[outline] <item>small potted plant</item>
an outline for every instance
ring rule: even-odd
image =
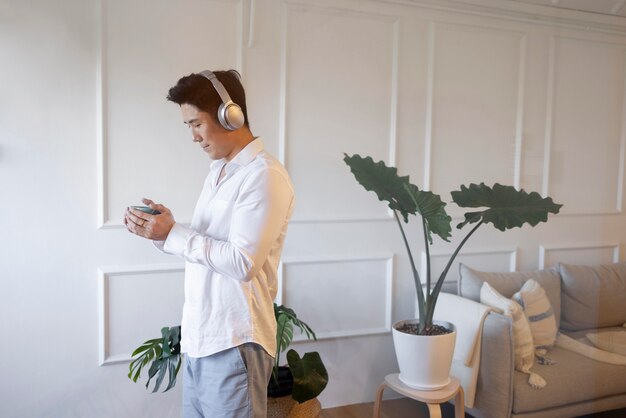
[[[286,350],[292,343],[294,331],[294,327],[298,327],[301,333],[305,334],[308,339],[316,340],[316,336],[312,329],[304,322],[300,320],[292,309],[274,304],[274,308],[277,325],[277,348],[272,376],[268,388],[268,418],[288,417],[295,418],[300,416],[317,417],[321,409],[317,396],[323,391],[328,382],[328,373],[318,352],[308,352],[301,358],[295,350],[291,349],[286,354],[288,366],[280,366],[280,354]]]
[[[321,406],[316,397],[324,390],[328,382],[328,373],[318,352],[308,352],[301,358],[293,348],[287,352],[287,366],[280,366],[280,356],[293,342],[294,327],[296,327],[310,339],[316,339],[315,333],[306,323],[300,320],[292,309],[274,303],[274,309],[277,326],[276,342],[277,346],[272,376],[268,385],[268,418],[294,418],[304,416],[313,418],[319,416]],[[146,341],[131,354],[134,359],[130,362],[128,377],[136,383],[143,368],[150,365],[146,385],[148,389],[151,379],[156,378],[153,393],[158,391],[167,375],[168,383],[164,393],[175,386],[182,359],[180,349],[180,326],[161,328],[162,337]]]
[[[344,160],[357,180],[366,190],[375,192],[379,199],[386,202],[393,213],[405,245],[410,263],[417,295],[419,318],[397,322],[393,325],[392,332],[400,370],[400,380],[411,387],[424,390],[436,390],[448,384],[456,334],[454,325],[446,322],[433,321],[436,303],[446,276],[460,250],[481,225],[491,223],[496,229],[503,231],[527,224],[534,226],[541,222],[547,222],[548,213],[557,214],[562,205],[554,203],[550,197],[543,198],[536,192],[528,193],[510,186],[495,184],[492,188],[482,184],[462,185],[458,191],[451,192],[452,200],[461,208],[479,208],[464,214],[464,221],[457,225],[458,230],[469,224],[475,224],[454,251],[442,272],[432,287],[431,275],[430,246],[433,242],[433,233],[445,241],[450,241],[452,220],[445,210],[446,205],[437,194],[421,190],[415,185],[410,183],[408,176],[398,176],[396,167],[387,167],[383,161],[374,162],[372,158],[345,154]],[[401,220],[408,224],[409,215],[420,215],[424,244],[426,271],[425,284],[421,281]]]

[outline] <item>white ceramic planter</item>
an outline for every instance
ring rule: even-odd
[[[409,387],[422,390],[437,390],[447,385],[450,381],[449,377],[456,339],[456,329],[454,325],[448,322],[440,321],[433,322],[454,331],[444,335],[428,336],[414,335],[397,331],[397,328],[407,323],[418,323],[418,319],[400,321],[394,324],[392,331],[395,350],[400,370],[399,379]]]

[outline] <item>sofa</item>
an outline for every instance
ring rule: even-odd
[[[626,407],[626,365],[616,365],[598,361],[561,347],[557,344],[549,350],[546,356],[551,364],[540,364],[536,360],[531,369],[545,380],[545,387],[538,389],[529,386],[528,375],[516,370],[514,366],[515,352],[511,317],[499,312],[493,311],[488,313],[483,322],[480,359],[474,406],[466,411],[476,418],[566,418]],[[559,332],[582,342],[587,334],[608,331],[626,331],[626,262],[607,265],[588,266],[560,264],[556,268],[530,272],[494,273],[482,272],[461,264],[457,292],[460,297],[480,302],[480,291],[486,281],[504,297],[511,298],[527,280],[533,279],[542,286],[550,303]]]

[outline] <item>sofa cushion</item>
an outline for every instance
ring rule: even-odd
[[[546,350],[552,347],[555,342],[558,329],[556,323],[553,310],[544,290],[535,280],[529,279],[516,294],[512,298],[520,304],[529,323],[535,348]]]
[[[511,317],[513,321],[513,339],[515,358],[515,369],[524,372],[528,373],[533,365],[534,359],[534,351],[533,336],[531,332],[530,326],[521,306],[514,300],[504,297],[492,287],[488,282],[484,282],[481,288],[480,295],[480,302],[496,309],[505,315]]]
[[[538,282],[544,289],[554,312],[557,328],[560,322],[561,302],[561,281],[559,273],[556,269],[549,269],[536,271],[512,272],[498,273],[477,271],[460,262],[459,269],[458,295],[480,302],[480,290],[483,282],[487,282],[496,290],[505,297],[510,298],[518,291],[519,291],[526,281],[532,279]]]
[[[526,384],[527,376],[520,372],[514,372],[513,412],[517,414],[577,403],[624,393],[626,385],[626,366],[618,366],[606,363],[601,363],[557,346],[550,353],[550,358],[556,361],[556,365],[547,365],[535,364],[532,369],[546,379],[547,385],[539,392]]]
[[[588,266],[566,264],[560,263],[559,268],[562,280],[561,312],[562,316],[561,328],[572,331],[604,327],[619,326],[626,322],[626,304],[624,300],[626,293],[626,263],[619,263],[606,265]]]

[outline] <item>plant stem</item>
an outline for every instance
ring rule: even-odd
[[[283,335],[286,325],[282,323],[280,319],[282,314],[276,316],[278,330],[277,328],[277,345],[274,365],[272,375],[276,383],[278,382],[278,374],[280,358],[280,355],[282,347]]]
[[[428,306],[430,302],[431,273],[430,264],[430,251],[428,238],[426,220],[422,215],[422,223],[423,229],[426,258],[426,278],[427,284],[426,288],[427,296],[426,300]]]
[[[272,373],[277,382],[278,382],[278,366],[280,359],[280,349],[276,349],[276,360],[274,363],[274,373]]]
[[[418,306],[420,318],[425,318],[426,311],[424,303],[424,296],[419,275],[416,268],[410,247],[400,220],[397,211],[393,210],[396,220],[400,229],[401,233],[409,258],[413,274],[414,281],[416,288],[418,299]],[[424,321],[420,319],[420,323]]]
[[[449,260],[445,268],[438,279],[438,280],[432,293],[433,299],[431,306],[429,306],[429,310],[427,313],[428,318],[432,321],[432,319],[434,312],[434,308],[439,294],[445,278],[450,268],[456,257],[464,245],[470,237],[483,223],[482,219],[465,237],[461,242],[452,255]]]

